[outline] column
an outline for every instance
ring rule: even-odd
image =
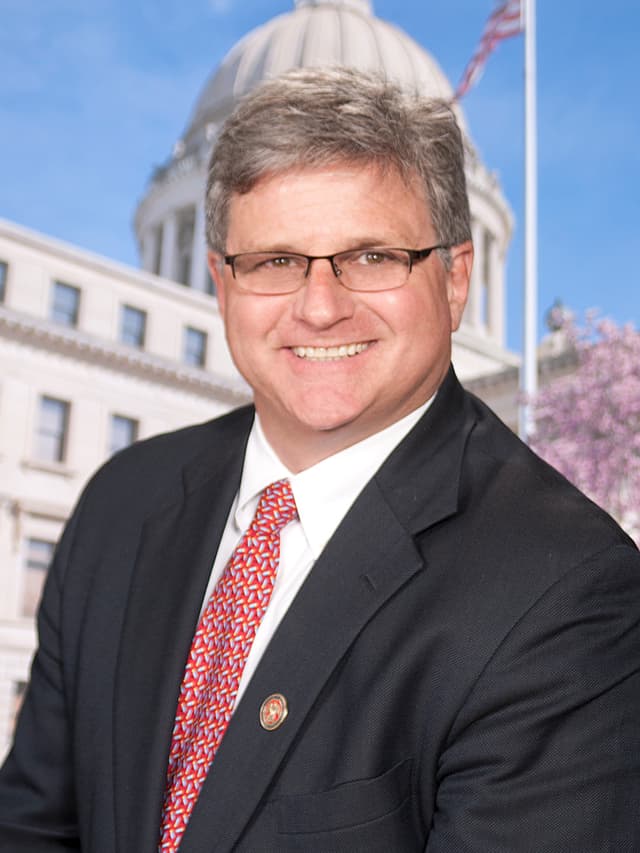
[[[482,309],[482,300],[484,265],[484,228],[479,221],[475,220],[472,223],[472,236],[474,248],[474,260],[472,272],[470,292],[466,312],[467,321],[475,329],[481,328],[483,324]]]
[[[505,323],[504,310],[505,304],[504,281],[504,258],[497,239],[493,238],[490,244],[489,255],[489,266],[490,279],[488,283],[488,315],[487,319],[490,334],[498,343],[503,344],[505,337]]]
[[[142,239],[142,247],[141,256],[142,267],[146,272],[154,272],[154,263],[158,246],[159,231],[157,227],[148,227]]]
[[[176,256],[177,242],[177,218],[176,213],[172,211],[166,218],[163,224],[163,243],[162,248],[160,273],[164,278],[175,279]]]
[[[206,292],[207,286],[206,250],[205,227],[205,204],[203,199],[196,206],[192,253],[192,260],[190,282],[190,286],[195,290]]]

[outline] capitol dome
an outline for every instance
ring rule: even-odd
[[[144,269],[212,294],[213,286],[207,270],[204,236],[204,192],[208,157],[221,126],[240,98],[264,80],[296,67],[343,65],[381,72],[399,84],[433,97],[453,98],[453,88],[433,56],[401,29],[375,16],[371,0],[294,0],[292,11],[277,16],[249,32],[234,45],[203,86],[182,138],[177,141],[168,162],[154,172],[147,190],[136,211],[135,227]],[[512,231],[512,216],[496,179],[482,164],[469,141],[470,155],[467,172],[476,258],[472,290],[462,329],[457,338],[463,362],[470,351],[469,369],[457,365],[460,373],[485,371],[514,362],[504,348],[504,259]],[[468,141],[470,136],[461,108],[455,110]]]
[[[453,89],[435,59],[405,32],[392,24],[375,17],[370,0],[295,0],[295,11],[278,16],[247,34],[234,46],[208,80],[197,102],[184,139],[185,151],[189,151],[225,119],[238,100],[265,79],[274,77],[292,68],[334,65],[347,65],[366,71],[378,71],[408,88],[447,99],[453,98]],[[463,122],[460,109],[457,117]]]

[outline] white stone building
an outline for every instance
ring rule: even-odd
[[[82,251],[0,220],[0,749],[11,730],[13,707],[23,688],[35,642],[33,617],[48,564],[62,527],[88,477],[109,455],[136,439],[209,418],[250,399],[248,388],[235,372],[228,354],[215,298]]]
[[[294,9],[255,29],[234,46],[204,87],[186,131],[166,165],[155,173],[136,211],[135,223],[143,271],[138,271],[0,220],[0,752],[8,741],[35,642],[33,617],[45,573],[61,529],[86,479],[109,455],[132,441],[221,413],[249,399],[249,391],[231,364],[205,259],[203,192],[207,159],[218,129],[239,97],[263,79],[291,67],[338,63],[377,69],[425,93],[450,98],[453,90],[434,59],[404,32],[374,16],[370,0],[296,0]],[[508,420],[515,416],[512,395],[517,358],[505,348],[505,256],[512,229],[512,215],[496,181],[477,157],[471,155],[468,170],[476,258],[470,303],[454,344],[454,362],[462,380],[473,384],[490,400],[493,388]]]

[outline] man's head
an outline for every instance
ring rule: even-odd
[[[269,82],[244,100],[225,126],[212,156],[207,194],[209,257],[232,357],[254,391],[256,407],[269,440],[291,470],[299,470],[390,425],[421,405],[436,391],[449,366],[452,330],[458,327],[467,295],[472,255],[462,138],[450,108],[445,103],[411,96],[381,79],[346,69],[296,71]]]

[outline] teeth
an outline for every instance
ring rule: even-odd
[[[345,357],[352,357],[362,352],[369,347],[370,343],[352,343],[345,345],[327,347],[297,346],[292,348],[293,353],[300,358],[304,358],[312,360],[338,360]]]

